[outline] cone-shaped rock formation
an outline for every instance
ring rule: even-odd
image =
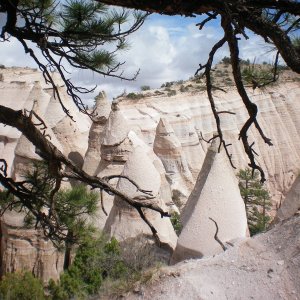
[[[183,229],[179,237],[175,252],[172,258],[173,263],[189,258],[208,256],[216,254],[222,251],[222,246],[215,240],[216,226],[212,219],[217,223],[219,229],[217,237],[224,245],[228,242],[237,238],[242,238],[247,236],[247,221],[245,207],[239,191],[237,180],[233,171],[224,152],[218,153],[218,147],[217,143],[213,143],[209,149],[198,177],[195,187],[190,196],[182,214]]]
[[[137,211],[117,196],[115,196],[114,204],[106,223],[104,229],[105,232],[121,241],[143,234],[150,236],[152,235],[150,229],[142,219]],[[160,175],[147,155],[142,147],[137,147],[129,157],[124,167],[122,175],[126,176],[132,180],[142,189],[150,191],[154,197],[151,201],[155,202],[164,208],[164,203],[161,201],[159,192],[161,183]],[[159,213],[149,210],[145,210],[145,214],[148,219],[156,229],[161,243],[169,249],[174,249],[177,238],[170,221],[168,218],[161,218]],[[145,194],[139,192],[135,186],[126,179],[120,178],[117,185],[118,189],[123,191],[131,197],[143,201],[145,198]]]
[[[185,204],[189,194],[189,190],[191,190],[194,183],[192,175],[189,169],[187,161],[180,142],[176,136],[172,127],[169,123],[166,118],[161,118],[159,122],[156,130],[156,134],[154,142],[153,149],[156,154],[161,160],[164,166],[166,173],[166,175],[171,187],[173,199],[176,199],[177,203],[175,204],[180,205]]]
[[[84,160],[83,169],[86,172],[91,175],[95,175],[97,169],[100,161],[101,153],[101,144],[103,136],[103,132],[110,113],[110,105],[107,99],[106,95],[103,90],[95,99],[96,102],[95,105],[94,115],[92,119],[92,124],[89,132],[88,147]]]

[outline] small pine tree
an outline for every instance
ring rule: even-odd
[[[0,284],[0,299],[7,300],[15,300],[19,299],[26,300],[41,300],[46,299],[44,292],[43,285],[41,281],[33,276],[29,271],[23,271],[25,272],[8,273],[4,275],[1,279]]]
[[[253,173],[251,169],[247,168],[239,171],[238,175],[240,192],[245,204],[246,212],[248,221],[249,229],[251,236],[267,229],[269,223],[271,219],[267,214],[267,211],[271,209],[272,205],[270,200],[270,196],[268,191],[264,188],[263,184],[259,180],[259,175],[257,171]]]

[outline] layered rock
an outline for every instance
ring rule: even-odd
[[[172,198],[176,203],[178,207],[184,205],[189,195],[189,192],[192,188],[194,181],[186,159],[185,154],[182,149],[181,143],[176,136],[172,127],[169,123],[167,119],[161,118],[156,129],[156,134],[153,146],[153,149],[156,154],[161,160],[165,168],[166,176],[170,185],[172,192]]]
[[[141,190],[151,191],[153,198],[147,199],[149,197],[142,192],[138,191],[136,186],[125,178],[120,178],[117,185],[118,189],[123,191],[130,197],[136,200],[141,201],[147,200],[156,204],[163,208],[165,208],[164,204],[160,197],[160,188],[161,182],[160,175],[147,155],[142,147],[136,147],[134,151],[130,155],[125,165],[121,175],[129,178],[135,182]],[[137,210],[130,206],[117,196],[114,198],[114,204],[105,225],[104,230],[109,236],[113,236],[121,241],[141,235],[152,236],[151,230],[148,226],[141,218]],[[160,214],[151,210],[147,209],[144,212],[146,217],[156,229],[161,243],[168,249],[174,249],[176,244],[177,237],[175,233],[169,218],[161,218]]]
[[[72,121],[63,111],[58,99],[53,96],[53,88],[45,83],[41,73],[36,70],[23,68],[7,68],[1,70],[4,79],[0,83],[0,88],[2,96],[0,100],[0,104],[18,110],[26,110],[28,115],[32,109],[42,118],[46,125],[45,135],[50,138],[52,143],[62,151],[67,156],[74,160],[75,163],[82,166],[83,158],[87,148],[87,133],[90,126],[90,122],[88,117],[79,113],[78,110],[65,90],[62,81],[53,73],[52,75],[55,79],[63,102],[66,108],[73,117],[75,122]],[[25,137],[16,129],[0,124],[1,157],[6,159],[8,164],[8,176],[13,176],[17,179],[19,170],[22,171],[30,159],[39,159],[35,152],[35,147],[29,143]],[[41,123],[33,116],[32,118],[37,123]]]
[[[0,85],[1,95],[0,104],[18,110],[23,110],[27,115],[31,116],[32,120],[36,125],[55,146],[78,165],[82,166],[84,153],[87,147],[87,134],[90,124],[89,118],[83,114],[79,115],[78,110],[64,90],[61,80],[55,78],[61,98],[66,108],[73,117],[74,122],[64,113],[58,99],[54,97],[52,87],[45,84],[41,73],[31,69],[10,68],[2,70],[4,75]],[[50,279],[58,280],[63,267],[64,253],[57,251],[52,242],[44,237],[42,230],[25,227],[23,223],[24,216],[19,213],[6,212],[1,221],[1,270],[2,274],[23,269],[29,269],[46,283]],[[8,175],[16,180],[24,180],[23,175],[30,169],[32,161],[40,159],[35,147],[23,134],[13,128],[0,124],[0,156],[8,162]],[[37,125],[41,122],[34,114],[35,112],[44,122],[46,128],[42,125]],[[51,74],[56,77],[55,73]]]
[[[266,135],[271,138],[274,146],[270,147],[264,143],[255,127],[249,131],[249,142],[255,141],[255,151],[259,154],[258,159],[259,163],[266,172],[268,188],[270,189],[275,208],[287,192],[299,173],[300,165],[300,137],[299,133],[300,127],[299,121],[300,107],[298,99],[300,92],[300,85],[296,82],[288,82],[264,89],[247,90],[252,101],[257,105],[259,110],[258,119]],[[190,123],[190,128],[195,128],[199,138],[201,147],[198,154],[191,152],[190,157],[195,157],[199,155],[199,162],[194,161],[195,165],[199,163],[196,167],[200,170],[208,146],[202,139],[210,139],[216,129],[215,121],[205,92],[195,92],[191,93],[177,93],[176,97],[168,97],[164,95],[155,95],[132,101],[128,99],[120,100],[120,107],[132,127],[139,127],[139,131],[143,134],[144,140],[152,146],[155,138],[155,132],[160,116],[168,119],[180,141],[188,159],[189,147],[183,146],[186,141],[183,137],[187,127],[187,123]],[[231,143],[230,151],[233,155],[233,161],[237,169],[245,168],[249,162],[245,154],[241,143],[238,139],[240,130],[247,119],[248,115],[236,90],[232,89],[225,93],[214,91],[216,105],[218,111],[230,111],[236,114],[220,114],[221,123],[227,143]],[[174,125],[176,118],[178,122]]]
[[[215,221],[218,227],[218,231],[217,238],[224,244],[238,238],[242,238],[247,236],[247,220],[244,203],[240,195],[237,180],[225,154],[223,150],[218,154],[218,147],[217,143],[213,143],[209,149],[193,190],[187,202],[181,217],[183,228],[178,240],[176,248],[172,258],[173,263],[190,258],[209,256],[216,254],[223,251],[222,247],[215,237],[216,229]]]
[[[95,99],[95,108],[93,112],[92,123],[89,133],[88,144],[88,148],[84,158],[83,170],[90,175],[95,175],[100,161],[101,155],[101,147],[104,129],[110,113],[110,105],[107,99],[106,95],[103,90]]]
[[[165,176],[165,170],[160,160],[154,153],[152,149],[148,146],[138,137],[136,133],[131,130],[119,107],[117,102],[112,102],[112,109],[105,127],[103,133],[101,148],[101,160],[95,173],[96,173],[98,177],[105,177],[115,175],[120,175],[122,172],[125,164],[129,157],[136,147],[142,147],[158,171],[161,179],[160,191],[162,199],[164,200],[166,204],[170,205],[172,204],[170,188]],[[112,206],[113,197],[105,193],[104,194],[105,209],[109,213]],[[103,228],[106,217],[103,212],[99,211],[97,225],[99,228]],[[114,185],[118,184],[116,180],[109,182]]]
[[[52,242],[44,237],[42,230],[25,227],[23,222],[24,216],[18,212],[8,211],[1,217],[1,275],[10,272],[14,272],[24,270],[28,270],[41,279],[45,284],[51,279],[58,280],[60,274],[63,270],[64,253],[55,248]]]

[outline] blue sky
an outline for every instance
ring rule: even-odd
[[[187,79],[193,75],[198,67],[199,63],[205,63],[210,49],[223,35],[221,28],[220,30],[219,20],[214,20],[206,25],[201,31],[194,25],[201,20],[200,17],[194,18],[188,18],[177,16],[168,16],[156,14],[151,14],[142,27],[136,32],[131,35],[128,40],[130,45],[129,49],[120,53],[118,58],[122,62],[126,62],[123,68],[126,75],[130,77],[140,68],[140,73],[136,81],[132,82],[124,81],[114,78],[104,78],[92,72],[79,70],[72,70],[72,77],[74,82],[81,86],[89,87],[98,86],[96,92],[90,95],[84,96],[86,103],[91,104],[96,93],[101,90],[105,90],[110,99],[124,92],[139,91],[142,85],[148,85],[152,88],[159,88],[163,82],[183,79]],[[30,57],[24,54],[24,50],[14,39],[9,43],[0,43],[0,51],[1,63],[7,66],[22,66],[37,67]],[[274,54],[267,53],[269,48],[263,45],[262,39],[249,33],[251,38],[246,42],[243,38],[240,42],[241,58],[264,60],[271,62]],[[216,55],[215,60],[217,62],[228,53],[227,47],[223,47]],[[0,25],[3,25],[3,21],[0,15]]]

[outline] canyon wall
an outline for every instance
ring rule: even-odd
[[[265,171],[267,179],[267,185],[271,193],[275,205],[279,205],[299,173],[300,167],[300,105],[299,101],[300,91],[300,86],[298,82],[286,82],[286,83],[256,90],[248,89],[248,93],[252,100],[259,108],[258,120],[267,137],[271,138],[274,145],[271,147],[265,144],[254,126],[249,132],[249,143],[255,142],[254,149],[258,154],[257,159],[259,164]],[[174,130],[176,136],[179,140],[191,171],[195,178],[201,167],[208,145],[205,141],[211,138],[216,130],[215,123],[205,91],[201,92],[182,93],[178,92],[175,96],[169,97],[165,94],[153,92],[138,100],[119,98],[119,106],[128,122],[137,133],[151,146],[155,145],[156,129],[161,118],[167,120]],[[236,114],[220,114],[221,122],[226,142],[233,144],[229,148],[237,173],[239,169],[247,166],[248,160],[244,152],[242,144],[238,139],[240,130],[247,119],[248,115],[236,90],[232,88],[225,93],[220,91],[214,91],[216,105],[218,111],[229,111]],[[169,147],[166,145],[166,152]],[[169,156],[173,156],[171,151]]]
[[[103,92],[96,100],[96,115],[92,120],[80,113],[64,90],[63,82],[53,73],[65,105],[74,118],[75,123],[65,115],[51,88],[45,84],[39,71],[30,69],[8,68],[1,70],[0,90],[2,94],[0,104],[11,108],[35,112],[44,120],[47,127],[45,132],[56,146],[69,158],[91,175],[105,176],[118,175],[135,168],[129,159],[138,148],[142,148],[145,158],[134,160],[140,162],[141,169],[135,179],[143,187],[143,175],[152,170],[155,178],[151,182],[160,179],[156,185],[158,202],[172,209],[183,208],[193,189],[210,145],[206,141],[212,137],[216,129],[214,120],[205,91],[180,92],[170,97],[162,91],[144,91],[141,99],[135,100],[124,97],[114,100],[111,110]],[[249,95],[259,108],[258,120],[267,136],[272,139],[274,146],[270,147],[263,142],[255,128],[251,128],[249,135],[250,143],[255,142],[254,148],[258,155],[258,163],[266,171],[267,183],[275,207],[280,205],[299,173],[300,167],[300,105],[298,99],[300,95],[300,85],[296,80],[264,89],[248,90]],[[62,258],[50,241],[43,238],[38,230],[24,228],[22,218],[18,219],[5,215],[1,218],[1,251],[2,273],[13,271],[22,268],[29,268],[46,282],[50,278],[57,279],[62,268]],[[247,166],[248,160],[238,139],[239,132],[247,118],[247,113],[237,92],[232,88],[225,93],[218,91],[214,92],[217,111],[229,111],[235,114],[220,114],[221,122],[226,142],[233,145],[229,148],[236,169],[229,171],[236,173]],[[8,175],[19,180],[32,159],[40,160],[35,151],[35,147],[16,129],[0,124],[0,157],[6,159],[8,164]],[[117,232],[129,221],[136,227],[142,227],[136,215],[121,205],[119,200],[105,194],[105,207],[109,216],[108,221],[100,206],[95,225],[101,230],[105,225],[107,232]],[[168,232],[164,242],[174,249],[176,237],[169,223],[153,217],[152,222],[157,223],[162,233]],[[126,190],[127,186],[120,180],[111,183]],[[219,176],[219,185],[226,189],[226,181]],[[297,202],[298,192],[290,195],[293,203]],[[214,179],[209,173],[206,177],[213,183]],[[142,168],[148,159],[150,167]],[[223,172],[221,166],[217,172]],[[198,183],[202,191],[202,182]],[[246,228],[242,227],[243,235]]]

